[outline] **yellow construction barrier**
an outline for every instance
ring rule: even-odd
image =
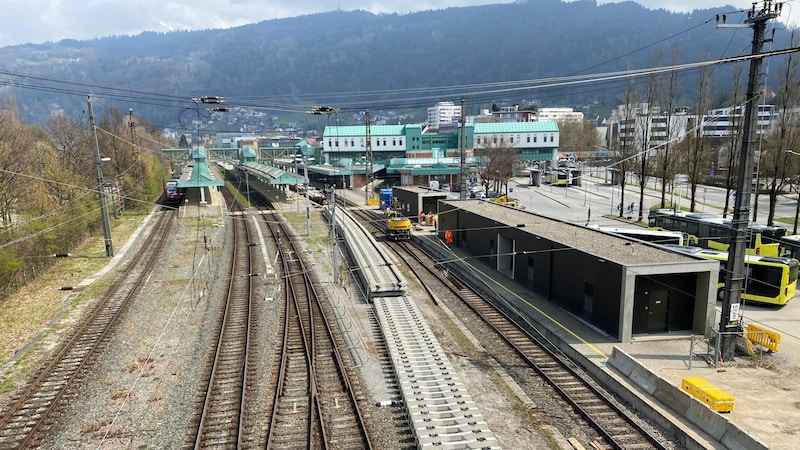
[[[780,335],[774,331],[768,330],[757,325],[752,324],[748,324],[746,328],[745,335],[749,341],[773,352],[778,352],[778,348],[780,341]]]
[[[694,377],[682,378],[682,389],[714,410],[718,412],[731,412],[733,409],[735,397],[713,385],[702,378]]]

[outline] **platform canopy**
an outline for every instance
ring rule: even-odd
[[[210,169],[208,168],[205,149],[201,148],[193,149],[192,156],[193,163],[191,173],[187,180],[178,183],[178,188],[194,188],[223,186],[225,182],[216,180],[211,173]]]
[[[243,165],[253,175],[259,175],[262,180],[272,185],[288,185],[305,184],[305,178],[296,174],[288,172],[275,167],[253,162],[248,162]]]

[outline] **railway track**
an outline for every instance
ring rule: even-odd
[[[125,312],[150,275],[161,250],[172,235],[171,231],[176,221],[177,211],[164,209],[161,213],[152,233],[149,234],[142,247],[127,265],[122,275],[102,297],[89,315],[77,326],[48,363],[38,372],[33,380],[0,416],[0,448],[28,448],[36,446],[51,425],[55,422],[54,418],[63,401],[70,396],[82,378],[88,371],[106,343],[113,326]]]
[[[282,261],[285,298],[285,310],[282,337],[283,341],[272,413],[267,440],[267,448],[350,449],[368,449],[372,448],[365,424],[358,405],[359,397],[339,350],[338,342],[309,273],[300,257],[301,253],[287,227],[274,218],[266,221],[278,245]]]
[[[218,328],[217,341],[208,370],[209,375],[199,409],[200,413],[196,420],[196,431],[193,444],[194,448],[240,448],[245,444],[252,444],[258,434],[246,424],[248,400],[255,389],[254,384],[247,381],[252,374],[248,367],[255,367],[255,362],[249,359],[257,353],[251,350],[251,334],[255,333],[257,323],[254,319],[252,274],[254,257],[249,221],[242,215],[232,216],[233,242],[233,255],[224,310]],[[230,196],[226,195],[226,199],[235,204]]]
[[[628,449],[666,449],[670,446],[650,431],[639,420],[619,406],[617,402],[595,382],[584,375],[578,366],[542,336],[528,329],[495,305],[482,297],[465,282],[458,278],[454,271],[448,271],[446,276],[434,267],[440,267],[436,261],[420,254],[420,250],[409,243],[395,242],[389,245],[398,255],[398,259],[406,262],[409,269],[422,281],[420,270],[434,277],[475,314],[475,318],[490,328],[532,369],[595,430],[602,440],[597,446],[601,448]],[[385,232],[383,223],[370,213],[364,211],[352,210],[379,232]],[[429,283],[420,282],[434,300],[439,295]]]
[[[667,445],[641,425],[637,419],[623,409],[601,388],[593,381],[584,376],[575,363],[565,356],[551,343],[542,336],[527,331],[528,327],[520,326],[516,320],[483,298],[452,272],[448,272],[447,285],[485,324],[493,330],[577,412],[583,417],[601,437],[604,445],[600,448],[627,449],[668,449]],[[439,279],[443,278],[441,274],[431,271]]]

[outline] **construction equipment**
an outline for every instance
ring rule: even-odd
[[[502,195],[491,200],[492,202],[516,208],[518,206],[518,202],[514,199],[510,199],[507,195]]]
[[[401,215],[395,211],[386,209],[387,216],[386,225],[386,239],[395,241],[406,240],[411,240],[411,229],[412,227],[411,220],[407,217]]]

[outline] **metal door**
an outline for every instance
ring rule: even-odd
[[[668,330],[668,318],[669,292],[665,289],[653,290],[645,293],[648,295],[647,322],[647,332],[660,332]]]

